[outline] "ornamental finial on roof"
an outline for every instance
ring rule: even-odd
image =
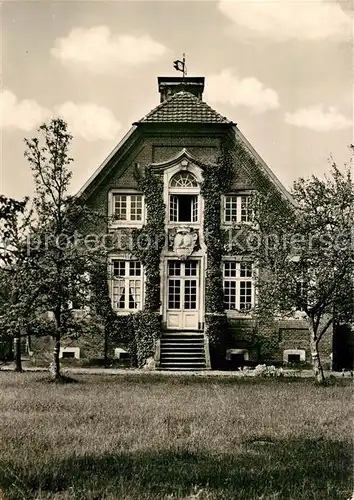
[[[182,60],[176,60],[173,62],[173,66],[177,71],[181,71],[183,74],[183,78],[188,75],[187,74],[186,60],[185,53],[183,53],[183,55]]]

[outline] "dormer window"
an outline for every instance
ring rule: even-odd
[[[199,217],[198,200],[199,189],[197,180],[193,174],[187,171],[181,171],[174,175],[170,181],[169,194],[169,222],[198,222]]]

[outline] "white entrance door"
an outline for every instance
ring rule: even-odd
[[[169,260],[167,264],[167,310],[166,314],[167,318],[167,328],[174,329],[198,329],[199,309],[199,262],[196,260],[189,260],[184,262],[175,260]]]

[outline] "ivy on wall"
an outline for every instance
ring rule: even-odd
[[[115,323],[115,337],[112,339],[117,343],[124,344],[131,356],[131,361],[134,366],[142,367],[148,357],[154,356],[156,339],[160,338],[160,321],[159,314],[151,311],[143,310],[133,314],[122,316],[117,316]]]
[[[206,333],[209,339],[212,368],[217,368],[224,357],[226,346],[226,329],[227,323],[224,305],[222,271],[222,257],[224,250],[225,235],[221,227],[221,197],[230,190],[233,170],[233,165],[230,149],[231,145],[224,139],[221,145],[221,153],[216,165],[206,165],[203,169],[203,181],[201,187],[201,193],[204,199],[204,238],[207,250],[207,264],[205,290],[205,315]]]
[[[281,340],[279,329],[279,327],[272,317],[267,318],[267,320],[260,322],[258,317],[253,317],[251,323],[249,320],[239,319],[236,323],[231,320],[229,327],[229,329],[231,336],[238,341],[243,341],[246,343],[246,347],[250,352],[251,360],[260,362],[265,361],[277,362],[279,350],[279,343]]]
[[[156,339],[161,336],[160,304],[160,264],[161,252],[165,243],[165,207],[163,199],[163,181],[148,168],[141,172],[137,167],[135,175],[138,185],[144,195],[147,214],[146,224],[142,228],[133,231],[133,253],[144,267],[145,275],[145,294],[144,309],[125,318],[119,329],[123,332],[123,336],[131,356],[133,364],[139,367],[143,366],[147,358],[154,355]]]
[[[136,180],[145,197],[145,201],[147,212],[147,220],[145,225],[140,229],[133,232],[133,252],[142,263],[144,267],[146,279],[145,302],[145,310],[154,312],[158,312],[160,308],[160,256],[165,243],[165,207],[163,199],[163,182],[161,178],[153,173],[148,167],[143,173],[136,168]]]
[[[281,210],[285,210],[289,201],[275,186],[270,179],[264,168],[259,160],[255,158],[241,139],[235,136],[231,141],[226,153],[230,159],[230,164],[233,164],[235,171],[242,168],[246,171],[254,189],[258,192],[268,195],[269,202],[273,205],[274,211]],[[252,311],[255,322],[255,326],[252,332],[242,336],[257,353],[256,356],[259,361],[276,360],[280,341],[278,331],[272,313],[272,308],[268,305],[258,301],[258,306]],[[240,247],[247,248],[246,240],[252,241],[252,236],[258,238],[257,231],[251,227],[243,228],[241,236],[235,229],[235,236],[237,233],[237,244],[233,245],[233,234],[229,239],[230,244],[229,253],[235,255],[240,254]],[[253,202],[257,204],[257,197]],[[263,300],[260,296],[258,300]],[[242,330],[245,334],[246,329]],[[240,336],[237,340],[241,340]]]
[[[102,324],[104,336],[104,364],[108,365],[109,349],[109,344],[111,339],[115,332],[115,327],[116,315],[113,310],[109,290],[108,282],[111,277],[108,272],[106,259],[97,264],[91,272],[91,304],[92,310],[100,319]]]
[[[160,324],[160,318],[158,313],[145,310],[143,310],[134,315],[133,316],[134,340],[135,340],[136,358],[137,366],[139,367],[143,366],[147,358],[155,356],[156,341],[160,336],[161,331]]]

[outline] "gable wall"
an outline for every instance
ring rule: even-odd
[[[164,135],[150,135],[142,138],[131,153],[122,161],[118,161],[110,173],[90,196],[87,201],[88,205],[92,208],[107,213],[108,207],[108,195],[110,190],[123,188],[130,189],[139,189],[134,176],[135,163],[137,163],[142,166],[147,166],[152,163],[156,163],[165,161],[176,155],[185,147],[192,156],[198,160],[210,163],[215,163],[219,153],[220,137],[208,135],[203,136],[199,135],[194,136],[188,132],[183,135],[172,132],[169,136],[165,130]],[[233,180],[232,189],[251,189],[255,187],[247,172],[241,165],[237,169],[237,177]]]
[[[254,189],[256,188],[255,184],[250,177],[243,165],[240,165],[238,169],[237,170],[237,175],[235,175],[232,181],[231,186],[231,190],[234,191],[245,189]]]

